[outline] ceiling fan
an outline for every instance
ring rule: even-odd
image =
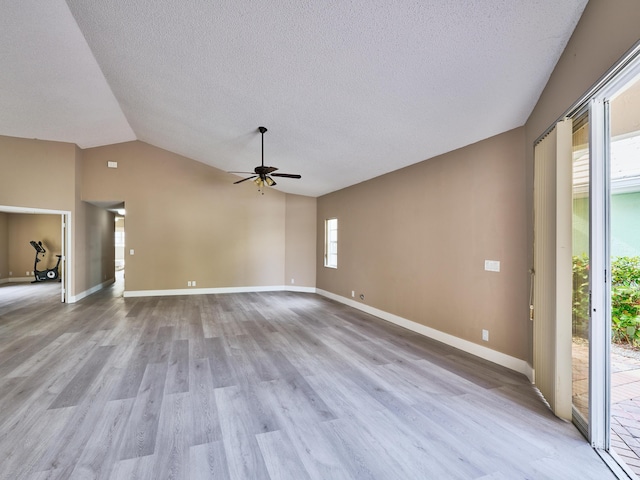
[[[262,137],[262,159],[261,166],[255,167],[254,172],[227,172],[231,173],[248,174],[252,176],[234,182],[235,185],[251,179],[258,185],[260,191],[265,186],[275,186],[276,182],[270,177],[278,177],[300,179],[302,175],[296,174],[274,173],[278,168],[270,166],[264,166],[264,134],[268,129],[261,125],[258,129]]]

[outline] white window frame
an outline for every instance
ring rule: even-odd
[[[324,261],[324,266],[328,268],[337,268],[338,264],[338,218],[325,219],[325,233],[324,240],[325,238]],[[332,232],[335,232],[335,237],[333,237]]]

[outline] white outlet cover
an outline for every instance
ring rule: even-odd
[[[489,331],[484,329],[482,331],[482,340],[485,341],[489,341]]]
[[[494,260],[485,260],[485,265],[484,267],[485,271],[498,272],[500,272],[500,261]]]
[[[130,255],[134,255],[134,249],[130,249],[129,253]]]
[[[118,167],[118,163],[114,161],[108,161],[107,165],[109,169],[110,168],[116,168]]]
[[[194,286],[196,286],[196,281],[192,281],[192,286],[196,287]]]

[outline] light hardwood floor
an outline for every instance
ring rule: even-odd
[[[72,305],[58,304],[59,285],[0,285],[0,478],[5,479],[268,479],[403,479],[610,479],[613,475],[572,425],[556,419],[522,376],[314,294],[266,293],[122,299],[108,289]]]

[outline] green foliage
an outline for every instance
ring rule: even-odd
[[[611,308],[612,322],[612,337],[615,342],[626,343],[636,346],[640,346],[640,257],[619,257],[611,263],[612,277],[612,284],[611,288],[612,300]]]
[[[573,256],[573,296],[572,300],[573,320],[573,335],[588,339],[589,297],[589,257],[585,254],[577,256]]]
[[[619,343],[626,343],[633,346],[640,346],[640,257],[619,257],[611,261],[611,315],[612,341]],[[588,334],[589,265],[587,255],[573,256],[573,334],[587,338]]]

